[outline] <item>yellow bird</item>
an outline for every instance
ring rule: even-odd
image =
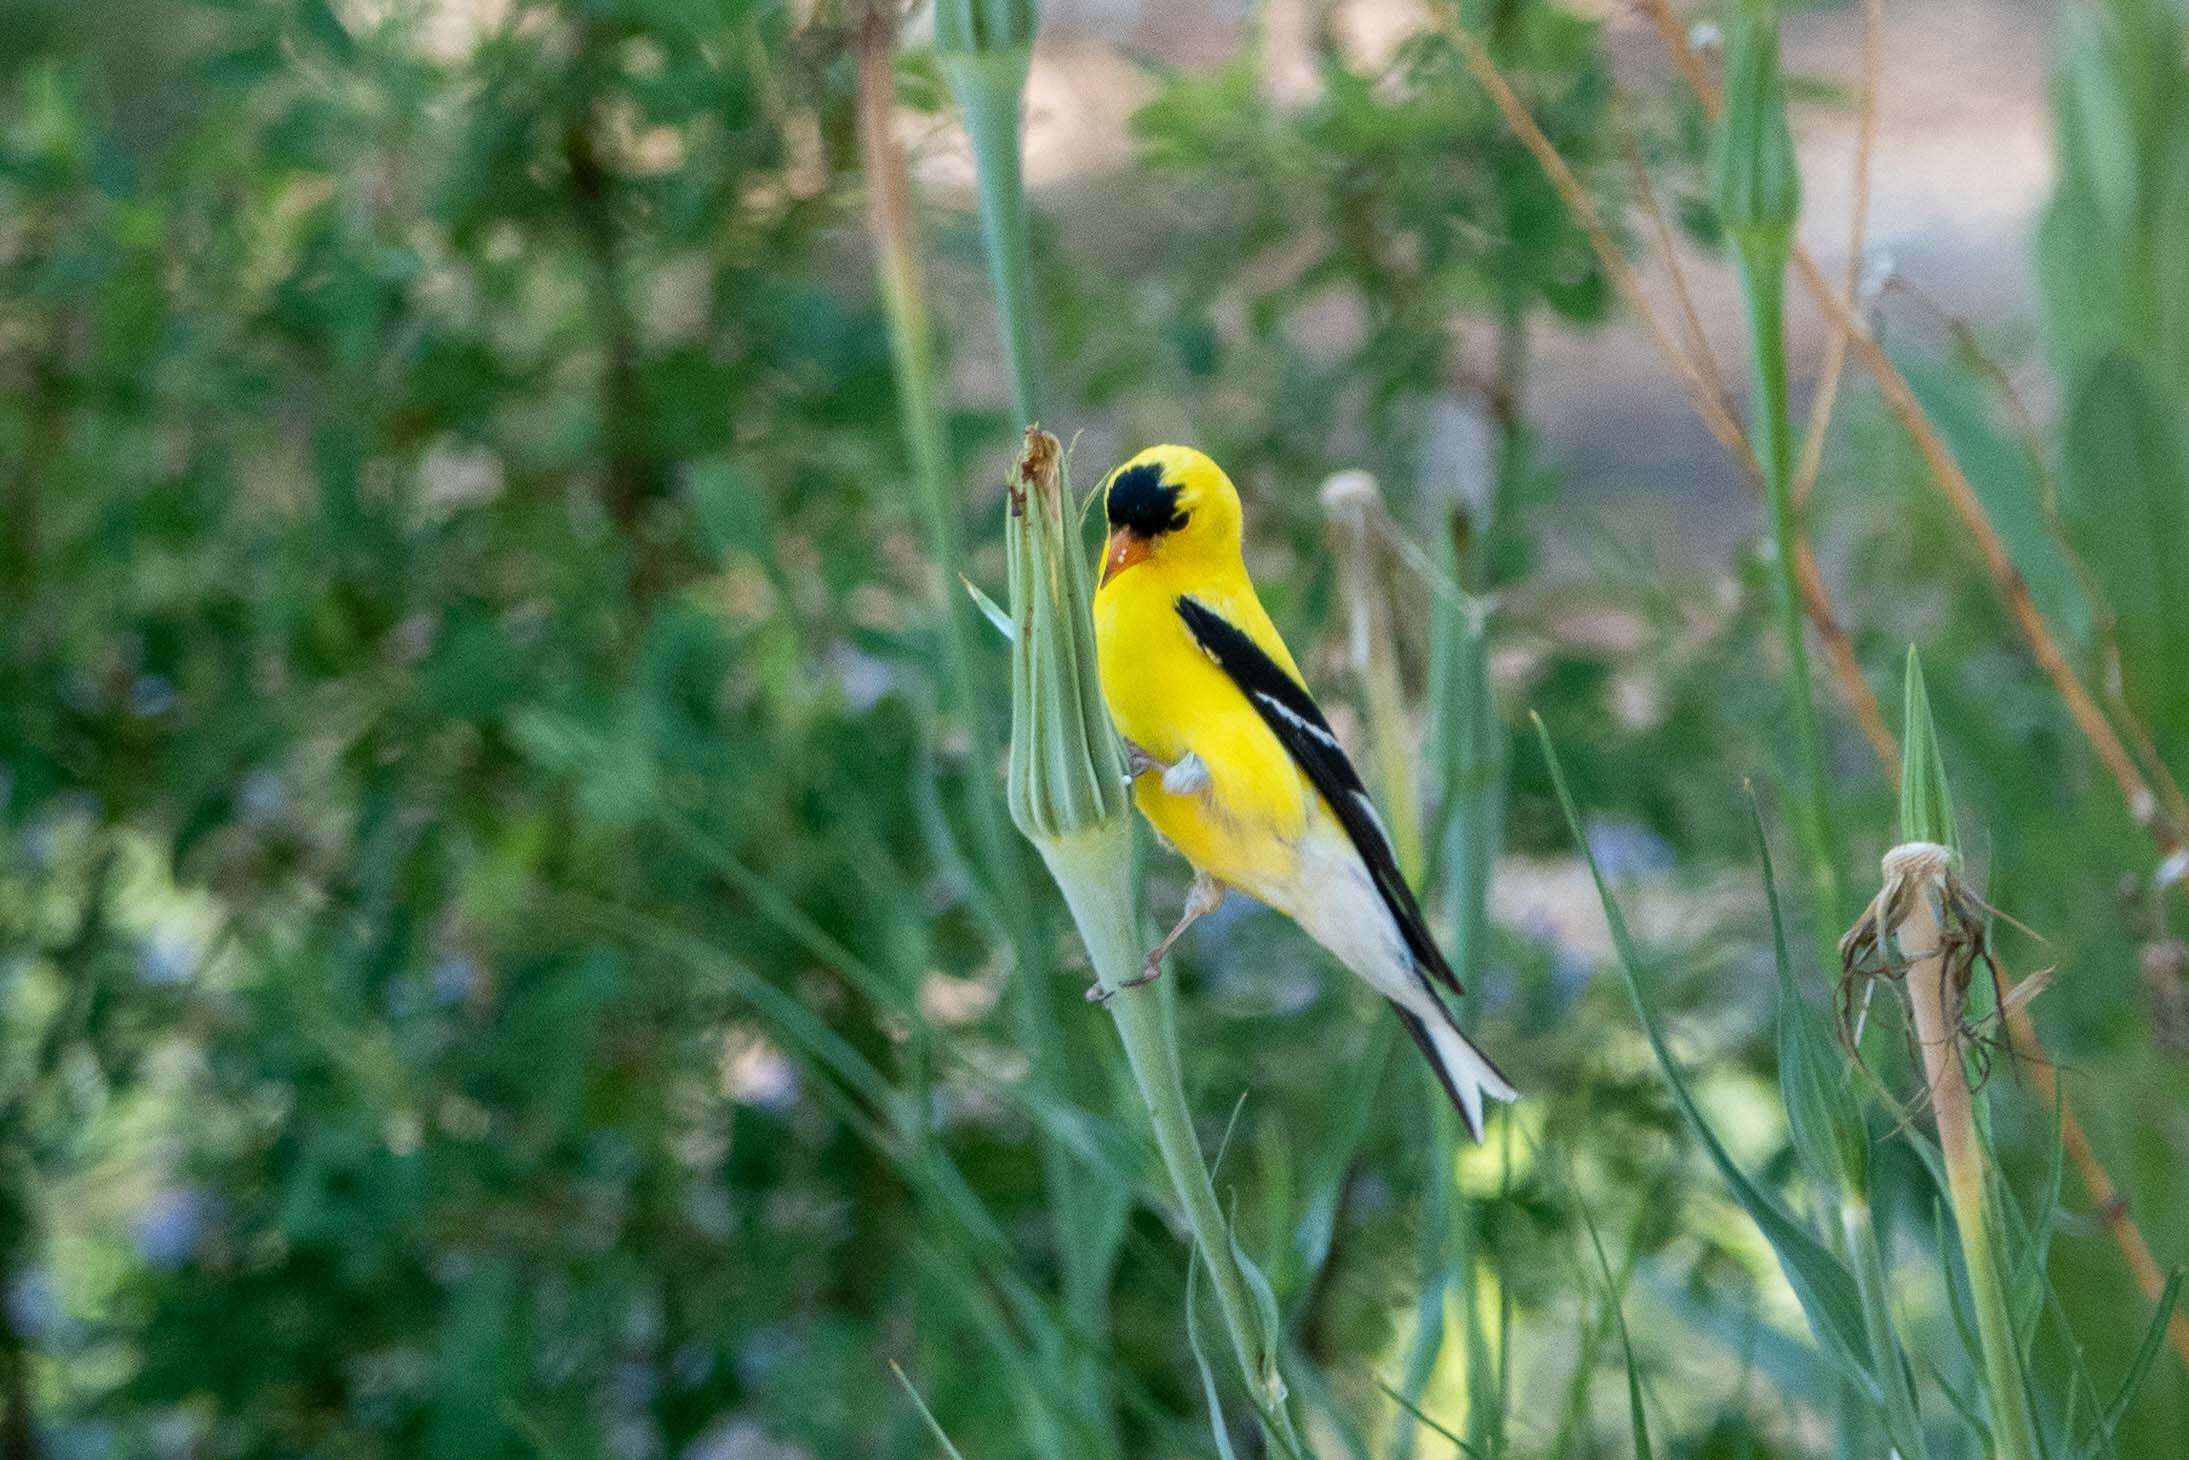
[[[1463,993],[1399,868],[1379,815],[1257,596],[1243,563],[1241,499],[1225,472],[1197,450],[1167,444],[1147,449],[1115,470],[1103,485],[1109,535],[1093,605],[1101,688],[1128,751],[1136,803],[1160,836],[1197,869],[1194,887],[1180,921],[1149,955],[1137,984],[1159,976],[1161,960],[1184,931],[1234,887],[1286,915],[1391,1003],[1479,1142],[1486,1096],[1511,1101],[1517,1092],[1497,1066],[1466,1037],[1436,989]]]

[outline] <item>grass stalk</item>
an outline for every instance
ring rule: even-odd
[[[1900,948],[1910,951],[1906,987],[1948,1184],[1948,1195],[1970,1283],[1996,1454],[2003,1460],[2033,1460],[2038,1451],[1987,1203],[1985,1160],[1961,1046],[1960,1006],[1963,994],[1952,969],[1938,895],[1952,855],[1936,844],[1911,843],[1888,854],[1887,881],[1894,878],[1893,859],[1923,857],[1931,860],[1902,874],[1921,883],[1922,893],[1910,899],[1894,934]]]
[[[1452,581],[1438,584],[1432,609],[1428,696],[1431,713],[1431,744],[1441,786],[1434,833],[1438,867],[1436,895],[1451,920],[1448,952],[1463,984],[1473,988],[1487,959],[1489,882],[1502,843],[1506,786],[1504,732],[1489,675],[1488,612],[1482,566],[1496,511],[1509,433],[1500,433],[1497,459],[1484,464],[1489,478],[1463,534],[1456,516],[1447,519],[1436,563]],[[1479,1203],[1455,1194],[1452,1221],[1458,1247],[1459,1272],[1470,1280],[1459,1309],[1467,1391],[1469,1440],[1486,1456],[1504,1452],[1510,1408],[1502,1379],[1510,1371],[1507,1329],[1501,1327],[1494,1344],[1471,1288],[1475,1273],[1495,1268]],[[1449,1104],[1432,1091],[1428,1097],[1443,1151],[1455,1140]],[[1406,1378],[1424,1385],[1436,1353],[1425,1346],[1418,1369],[1410,1366]],[[1501,1135],[1505,1175],[1510,1178],[1511,1121]],[[1441,1167],[1442,1180],[1451,1183],[1449,1162]],[[1501,1303],[1510,1291],[1499,1283]]]
[[[947,587],[961,576],[965,563],[956,484],[949,464],[909,174],[893,130],[895,90],[892,66],[895,25],[892,10],[876,3],[865,8],[857,32],[857,129],[869,194],[869,230],[876,250],[879,285],[889,325],[902,428],[913,468],[930,558],[938,570],[937,631],[942,650],[949,706],[963,719],[973,772],[965,778],[978,866],[986,878],[1013,957],[1017,1034],[1034,1066],[1062,1074],[1061,1037],[1051,1001],[1049,957],[1031,904],[1014,890],[1026,882],[1019,856],[1004,833],[1005,818],[991,779],[999,745],[978,686],[965,608]],[[1101,1328],[1107,1258],[1075,1238],[1070,1215],[1078,1209],[1076,1175],[1066,1152],[1045,1138],[1038,1146],[1068,1310],[1076,1323],[1094,1332]]]
[[[1730,20],[1727,105],[1722,116],[1716,163],[1718,208],[1733,243],[1752,357],[1751,435],[1763,473],[1773,541],[1779,627],[1785,661],[1788,714],[1794,726],[1806,799],[1799,822],[1808,856],[1820,938],[1841,923],[1841,858],[1809,671],[1796,563],[1802,538],[1792,497],[1793,460],[1785,368],[1784,293],[1786,263],[1799,210],[1798,169],[1786,116],[1775,7],[1767,0],[1740,0]]]
[[[1848,241],[1842,291],[1852,315],[1863,274],[1882,57],[1883,0],[1863,0],[1864,19],[1861,80],[1856,103],[1857,133],[1852,183]],[[1847,331],[1835,324],[1829,331],[1795,474],[1792,497],[1797,510],[1805,507],[1821,467],[1823,448],[1835,407],[1847,350]]]
[[[1737,248],[1738,272],[1750,335],[1756,395],[1750,410],[1765,475],[1772,537],[1778,625],[1786,667],[1787,710],[1795,728],[1805,799],[1801,819],[1821,937],[1842,919],[1841,846],[1832,809],[1831,785],[1823,753],[1803,629],[1803,615],[1795,563],[1800,535],[1791,488],[1792,466],[1783,338],[1784,253],[1741,243]]]
[[[1883,1395],[1883,1419],[1902,1460],[1926,1460],[1927,1454],[1916,1398],[1904,1363],[1889,1300],[1890,1289],[1873,1220],[1865,1194],[1842,1190],[1838,1201],[1841,1228],[1862,1309],[1865,1327]]]
[[[1021,156],[1021,115],[1030,65],[1036,15],[1031,0],[941,0],[935,11],[936,47],[941,70],[960,106],[975,163],[979,217],[1016,413],[1022,426],[1041,419],[1036,316],[1031,294],[1030,248]]]
[[[1091,960],[1099,991],[1116,1027],[1166,1175],[1211,1279],[1231,1351],[1273,1454],[1302,1454],[1277,1358],[1280,1339],[1274,1297],[1241,1250],[1216,1197],[1187,1106],[1176,1042],[1159,986],[1127,987],[1143,969],[1132,826],[1122,751],[1107,718],[1096,678],[1089,567],[1067,505],[1073,500],[1057,439],[1032,427],[1009,494],[1013,728],[1009,772],[1011,818],[1036,848],[1063,895]],[[1058,1213],[1069,1227],[1073,1211]]]
[[[1318,495],[1338,540],[1340,593],[1346,610],[1348,661],[1360,683],[1371,755],[1382,788],[1381,807],[1401,870],[1418,887],[1425,867],[1424,844],[1412,732],[1406,709],[1392,613],[1378,590],[1376,527],[1386,512],[1374,477],[1362,470],[1339,472],[1324,482]]]
[[[1447,28],[1472,76],[1482,85],[1510,129],[1541,166],[1565,205],[1582,227],[1616,291],[1641,322],[1654,347],[1673,372],[1705,427],[1743,465],[1746,481],[1760,489],[1764,475],[1745,434],[1701,369],[1688,358],[1642,289],[1639,279],[1588,193],[1531,116],[1479,39],[1454,17]],[[1897,751],[1875,695],[1862,676],[1859,662],[1837,618],[1812,551],[1805,540],[1797,540],[1796,572],[1806,614],[1820,638],[1841,693],[1883,765],[1896,769]]]
[[[1138,929],[1130,825],[1121,821],[1115,828],[1041,845],[1044,862],[1064,893],[1101,985],[1114,993],[1107,1003],[1163,1165],[1201,1261],[1207,1266],[1231,1353],[1277,1454],[1303,1451],[1290,1419],[1287,1388],[1275,1362],[1275,1334],[1265,1326],[1194,1132],[1175,1043],[1153,988],[1120,988],[1139,972],[1143,950]]]

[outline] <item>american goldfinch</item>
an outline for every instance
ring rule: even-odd
[[[1236,487],[1210,458],[1191,448],[1167,445],[1146,449],[1111,473],[1104,485],[1108,538],[1093,606],[1101,689],[1126,745],[1136,804],[1161,837],[1193,865],[1197,875],[1182,918],[1148,957],[1138,983],[1157,977],[1162,959],[1187,928],[1235,888],[1286,915],[1391,1003],[1478,1142],[1482,1137],[1485,1096],[1512,1101],[1517,1092],[1497,1066],[1465,1036],[1436,989],[1462,992],[1396,862],[1379,815],[1255,592],[1242,559],[1242,510]]]

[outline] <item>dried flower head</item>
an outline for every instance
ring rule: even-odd
[[[1839,944],[1843,975],[1836,1003],[1839,1039],[1859,1063],[1864,1021],[1879,983],[1903,994],[1909,973],[1937,958],[1946,1017],[1960,1050],[1974,1056],[1980,1080],[1994,1051],[2015,1052],[2004,1032],[2006,1015],[2038,994],[2049,984],[2051,969],[2042,969],[2010,984],[1993,955],[1989,939],[1989,919],[2004,916],[1967,887],[1958,876],[1955,853],[1936,843],[1910,842],[1891,849],[1882,860],[1882,888]],[[1968,1016],[1969,991],[1980,968],[1993,993],[1991,1009],[1977,1019]]]

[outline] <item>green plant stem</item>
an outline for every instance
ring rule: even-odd
[[[1362,472],[1348,472],[1332,478],[1322,489],[1326,512],[1339,539],[1340,588],[1346,605],[1350,661],[1360,683],[1371,751],[1382,789],[1382,810],[1400,869],[1418,887],[1424,872],[1424,849],[1410,726],[1406,712],[1391,603],[1377,591],[1375,521],[1384,510],[1372,478]]]
[[[929,553],[940,585],[955,584],[965,567],[958,498],[948,460],[909,179],[891,128],[895,106],[892,67],[893,24],[884,8],[868,10],[859,37],[858,129],[869,192],[870,228],[890,334],[902,429],[913,466]],[[1015,961],[1015,1011],[1026,1054],[1037,1066],[1062,1073],[1061,1040],[1052,1006],[1048,952],[1027,898],[1019,894],[1026,879],[991,778],[999,744],[977,689],[972,650],[960,596],[943,585],[936,611],[950,705],[965,724],[973,773],[965,777],[978,864]],[[1065,1152],[1053,1141],[1041,1140],[1039,1150],[1063,1275],[1067,1311],[1092,1332],[1101,1329],[1107,1277],[1091,1246],[1074,1240],[1075,1174]]]
[[[1289,1415],[1286,1387],[1275,1362],[1275,1336],[1263,1324],[1191,1124],[1176,1046],[1155,987],[1122,987],[1139,972],[1143,955],[1136,913],[1130,821],[1123,818],[1090,831],[1039,844],[1045,862],[1064,895],[1086,947],[1122,1043],[1135,1085],[1146,1109],[1163,1165],[1212,1281],[1232,1352],[1276,1452],[1304,1453]]]
[[[1883,1391],[1885,1419],[1890,1437],[1902,1460],[1926,1460],[1927,1455],[1918,1410],[1893,1323],[1885,1271],[1871,1213],[1864,1195],[1842,1192],[1839,1203],[1841,1225],[1857,1287],[1878,1381]]]
[[[1900,948],[1932,951],[1911,959],[1906,982],[1947,1178],[1949,1196],[1972,1292],[1996,1454],[2000,1460],[2032,1460],[2038,1452],[2003,1280],[1998,1266],[1986,1204],[1984,1163],[1960,1041],[1956,999],[1948,988],[1949,974],[1934,893],[1928,889],[1911,900],[1911,909],[1895,933]]]
[[[1802,601],[1796,575],[1799,526],[1791,495],[1792,453],[1784,353],[1783,294],[1786,249],[1753,238],[1737,240],[1736,250],[1753,358],[1755,396],[1751,406],[1752,430],[1767,483],[1781,639],[1787,664],[1788,711],[1795,727],[1806,801],[1800,820],[1809,861],[1818,933],[1828,966],[1833,960],[1832,931],[1845,922],[1840,849],[1806,652]]]
[[[942,69],[961,107],[976,166],[978,206],[991,283],[997,300],[1003,348],[1012,384],[1014,406],[1021,425],[1038,423],[1041,416],[1035,313],[1031,295],[1030,250],[1020,151],[1020,115],[1031,55],[1024,47],[993,54],[953,54],[942,57]]]

